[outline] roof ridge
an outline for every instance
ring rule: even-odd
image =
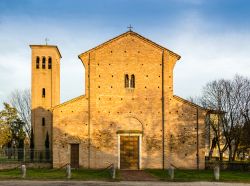
[[[67,104],[71,103],[85,97],[87,95],[80,95],[80,96],[73,98],[64,102],[53,107],[50,108],[53,110],[58,107],[60,107]]]
[[[183,102],[190,104],[192,106],[197,108],[197,107],[208,112],[209,113],[220,114],[224,114],[225,112],[224,111],[220,111],[206,108],[194,103],[187,100],[179,96],[175,95],[173,95],[173,99],[174,98]]]
[[[184,102],[190,104],[191,106],[198,107],[204,110],[211,110],[206,108],[205,108],[199,105],[185,99],[179,96],[175,95],[173,95],[174,98]]]

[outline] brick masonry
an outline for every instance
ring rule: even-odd
[[[205,119],[208,111],[177,96],[173,96],[173,69],[180,56],[169,50],[158,45],[134,32],[129,31],[84,53],[79,56],[85,69],[85,78],[86,94],[73,99],[67,102],[52,107],[49,111],[53,118],[52,127],[53,149],[53,167],[59,167],[70,162],[70,144],[75,143],[79,144],[80,148],[79,157],[79,163],[81,167],[98,168],[102,168],[113,162],[119,168],[119,135],[127,135],[131,134],[140,136],[140,168],[162,168],[164,162],[165,169],[171,165],[181,168],[200,168],[204,168],[205,148]],[[135,88],[125,88],[124,85],[125,74],[131,75],[135,75]],[[164,95],[164,116],[162,113],[162,95]],[[32,99],[38,100],[41,99],[34,95]],[[39,76],[39,74],[32,73],[33,76]],[[163,138],[164,140],[164,154],[163,151]],[[39,131],[34,134],[39,136]],[[164,117],[164,129],[163,126],[163,115]],[[197,153],[199,158],[197,162]]]
[[[47,132],[48,132],[50,139],[50,143],[52,139],[51,137],[52,125],[52,114],[49,109],[54,106],[58,105],[60,102],[60,60],[61,56],[59,51],[56,46],[41,45],[31,45],[32,53],[31,59],[32,59],[31,71],[32,73],[31,91],[32,97],[31,104],[32,112],[31,116],[32,122],[32,126],[34,133],[34,138],[35,148],[38,150],[45,150],[45,140]],[[53,68],[49,69],[48,64],[48,59],[51,58],[52,63],[52,67]],[[42,66],[43,57],[45,60],[45,69]],[[36,67],[37,59],[39,57],[39,68]],[[45,89],[45,95],[43,98],[42,93],[43,89]],[[44,119],[44,127],[43,124],[43,117]]]

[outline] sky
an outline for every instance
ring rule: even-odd
[[[29,44],[45,44],[45,38],[49,39],[48,44],[57,45],[62,55],[61,64],[61,103],[83,94],[85,90],[84,81],[84,69],[77,55],[127,31],[130,23],[134,31],[182,56],[174,68],[174,94],[184,98],[200,96],[204,85],[210,81],[221,78],[232,79],[236,73],[250,78],[250,1],[246,0],[124,0],[0,0],[0,108],[2,108],[2,102],[9,100],[9,96],[12,91],[30,88],[31,82],[31,50]]]

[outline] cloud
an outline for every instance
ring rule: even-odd
[[[227,29],[226,25],[221,24],[222,30],[218,30],[218,22],[211,22],[198,13],[196,12],[192,12],[184,16],[186,17],[173,25],[174,29],[171,30],[172,34],[168,41],[168,43],[174,51],[178,53],[182,56],[181,60],[177,63],[174,71],[175,93],[183,97],[196,96],[201,94],[201,88],[208,82],[220,78],[232,78],[236,74],[244,75],[249,77],[250,67],[250,44],[250,33],[240,29],[241,28],[231,29]]]
[[[82,40],[78,34],[70,33],[65,29],[53,23],[40,23],[38,24],[33,20],[26,17],[20,17],[18,22],[16,22],[14,17],[12,18],[4,18],[0,30],[0,84],[2,96],[0,98],[0,103],[8,100],[8,96],[13,90],[30,88],[31,82],[31,50],[29,46],[31,44],[43,44],[45,36],[50,38],[50,44],[54,44],[58,45],[63,57],[61,61],[61,95],[63,101],[73,98],[84,93],[83,86],[83,68],[81,63],[77,56],[81,51],[81,47],[83,47]],[[47,30],[43,31],[44,27]],[[1,104],[0,108],[2,108]]]
[[[84,94],[84,69],[80,61],[77,56],[81,53],[124,32],[123,28],[117,28],[117,24],[105,25],[97,21],[93,24],[89,23],[87,19],[76,22],[53,20],[33,19],[27,15],[26,17],[1,17],[0,34],[0,94],[0,102],[6,101],[8,95],[12,90],[29,88],[31,83],[31,51],[28,44],[43,44],[46,37],[50,39],[49,44],[54,44],[58,46],[62,54],[61,67],[61,100],[62,102],[80,95]],[[137,26],[138,33],[176,52],[182,56],[181,60],[177,63],[174,72],[174,89],[176,94],[184,97],[199,95],[203,86],[207,82],[217,78],[232,78],[236,73],[249,76],[250,68],[249,62],[250,56],[250,33],[238,28],[231,29],[215,20],[209,20],[196,10],[188,10],[178,15],[178,17],[170,22],[162,22],[151,27],[144,25]],[[187,1],[191,3],[202,3],[202,1]],[[180,2],[186,0],[177,0]]]

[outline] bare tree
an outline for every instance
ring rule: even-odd
[[[222,131],[221,118],[222,118],[224,113],[220,113],[218,114],[214,114],[210,115],[209,126],[212,130],[212,137],[213,137],[209,153],[209,159],[211,159],[214,150],[217,146],[219,153],[219,157],[222,162],[223,158],[223,153],[227,150],[228,146],[228,144],[225,139],[224,135],[222,135]]]
[[[215,148],[217,147],[217,148],[219,152],[219,157],[222,162],[223,158],[223,153],[227,150],[228,146],[223,135],[221,135],[222,133],[222,129],[221,120],[222,114],[224,114],[222,107],[220,103],[221,103],[223,89],[220,85],[225,80],[221,80],[217,81],[214,81],[207,84],[203,89],[203,95],[200,97],[194,96],[196,97],[189,97],[186,99],[193,103],[209,109],[218,111],[217,114],[210,114],[209,117],[208,121],[208,125],[206,125],[206,132],[209,133],[212,140],[209,152],[209,159],[211,159]]]
[[[17,90],[13,91],[10,95],[10,102],[13,107],[16,108],[17,111],[19,116],[24,123],[25,123],[24,128],[25,132],[30,139],[31,131],[31,96],[29,88],[24,90]]]
[[[190,96],[185,99],[197,105],[201,105],[201,98],[197,96]]]
[[[217,110],[226,113],[219,116],[218,124],[215,128],[212,123],[212,128],[214,132],[218,149],[220,153],[220,157],[222,158],[222,154],[228,147],[229,153],[229,160],[235,160],[236,153],[238,149],[241,139],[242,133],[242,129],[245,123],[244,114],[249,107],[250,103],[250,81],[248,78],[236,75],[233,80],[228,80],[220,79],[222,80],[213,81],[209,83],[203,88],[202,103],[206,108]],[[221,144],[225,145],[221,149]],[[225,140],[224,143],[220,140]]]

